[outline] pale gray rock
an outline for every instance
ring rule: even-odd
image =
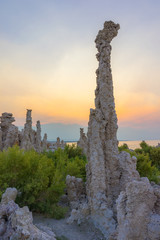
[[[41,144],[41,128],[40,121],[37,121],[36,128],[37,128],[36,135],[36,140],[35,147],[36,151],[40,153],[42,151]]]
[[[17,196],[18,191],[17,190],[16,188],[7,188],[4,194],[2,195],[1,204],[8,204],[8,202],[13,200],[14,202]]]
[[[0,219],[0,236],[4,235],[5,231],[6,233],[6,228],[7,228],[5,219]]]
[[[77,141],[77,146],[78,146],[82,149],[84,154],[87,155],[87,137],[84,132],[84,129],[82,128],[80,128],[80,138],[78,142]]]
[[[13,123],[15,120],[12,114],[13,113],[2,113],[0,126],[0,150],[6,149],[9,147],[11,147],[16,144],[25,150],[35,149],[38,152],[42,152],[41,144],[42,146],[41,137],[41,130],[40,121],[37,121],[37,131],[32,130],[32,119],[31,114],[32,110],[27,110],[26,118],[26,122],[24,128],[21,132],[18,129]],[[47,143],[47,138],[45,140]]]
[[[119,154],[119,158],[120,178],[120,186],[119,184],[120,191],[121,191],[125,190],[126,186],[128,183],[133,181],[134,180],[140,180],[140,176],[137,170],[136,169],[137,158],[135,156],[131,157],[130,154],[124,151]]]
[[[74,222],[75,221],[77,221],[78,224],[80,224],[86,221],[87,220],[89,220],[90,211],[89,210],[88,205],[86,201],[84,201],[80,203],[79,204],[78,208],[74,209],[76,208],[72,209],[70,216],[67,220],[67,223],[70,224]]]
[[[47,233],[51,238],[52,236],[52,239],[56,238],[56,236],[50,227],[46,226],[41,223],[37,224],[36,223],[36,227],[45,233]]]
[[[32,119],[31,114],[32,110],[28,109],[27,108],[26,118],[26,122],[24,126],[24,129],[22,135],[21,148],[26,149],[24,150],[28,150],[35,149],[35,137],[36,133],[35,132],[32,128]]]
[[[64,149],[66,145],[66,144],[62,139],[61,141],[59,137],[57,137],[57,139],[55,143],[50,144],[49,149],[54,152],[56,150],[59,148]]]
[[[139,240],[139,239],[143,240],[148,239],[148,225],[150,221],[150,217],[152,213],[155,204],[157,200],[157,198],[154,194],[154,192],[153,188],[149,182],[147,178],[143,178],[139,181],[134,180],[126,185],[126,190],[121,192],[117,200],[117,208],[118,230],[118,240],[128,240],[126,239],[135,240]],[[153,223],[153,219],[152,221],[151,225]]]
[[[24,129],[22,130],[21,137],[21,145],[20,143],[21,148],[26,149],[24,150],[29,150],[33,149],[40,153],[41,152],[47,149],[47,134],[44,134],[44,137],[42,141],[41,140],[41,128],[40,121],[37,121],[36,127],[37,129],[35,132],[32,128],[32,115],[31,117],[32,110],[28,109],[27,108],[26,120],[26,124],[25,122]]]
[[[71,209],[76,209],[79,205],[81,201],[85,198],[85,189],[83,181],[81,178],[77,178],[73,176],[67,175],[66,180],[66,184],[67,196],[70,203]]]
[[[157,200],[154,207],[155,213],[160,215],[160,186],[155,184],[153,187],[155,196],[157,197]]]
[[[1,138],[0,143],[1,147],[1,151],[3,149],[8,149],[6,148],[11,147],[16,144],[19,144],[18,133],[18,128],[14,125],[12,124],[15,120],[12,114],[13,113],[5,113],[7,112],[1,114],[3,115],[0,117],[1,121],[0,125],[1,129],[1,135],[0,133]]]
[[[150,220],[149,224],[148,225],[148,239],[153,240],[159,240],[160,238],[160,215],[156,214],[152,214]]]
[[[42,151],[46,151],[47,149],[47,134],[45,132],[42,142]]]
[[[87,153],[88,164],[87,169],[87,189],[86,189],[91,216],[95,225],[104,233],[107,238],[115,233],[116,226],[116,222],[113,216],[113,211],[116,200],[120,192],[119,183],[120,185],[120,167],[118,153],[117,128],[118,130],[113,91],[113,85],[110,62],[111,48],[110,42],[117,34],[120,26],[110,21],[104,23],[104,29],[100,30],[95,40],[98,51],[97,58],[99,62],[99,66],[96,72],[97,76],[97,87],[95,93],[96,96],[95,101],[95,109],[90,109],[90,117],[88,125],[88,132],[87,136],[88,140]]]
[[[57,140],[55,144],[56,145],[56,149],[60,148],[61,146],[61,142],[59,137],[57,137]]]
[[[47,228],[48,229],[45,229],[41,227],[42,231],[34,225],[33,224],[33,219],[32,214],[29,210],[27,206],[20,208],[14,201],[16,197],[18,191],[14,188],[10,188],[6,190],[6,191],[2,196],[2,200],[0,204],[0,240],[4,240],[8,239],[13,240],[17,239],[22,240],[20,239],[37,240],[56,240],[55,235],[52,231]]]

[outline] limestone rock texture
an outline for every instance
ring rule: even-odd
[[[78,142],[77,143],[77,147],[78,145],[81,149],[82,148],[84,154],[87,155],[87,137],[84,132],[84,129],[82,128],[80,128],[80,138]]]
[[[67,175],[66,180],[66,185],[67,197],[70,204],[71,212],[71,214],[69,218],[67,219],[67,223],[73,223],[71,222],[77,221],[78,223],[79,224],[87,219],[88,219],[89,214],[89,210],[88,205],[86,200],[86,196],[85,187],[83,180],[81,178],[77,178],[73,176]]]
[[[26,119],[26,123],[25,123],[23,132],[22,136],[21,147],[26,150],[29,150],[33,148],[35,149],[35,145],[36,133],[32,128],[32,119],[31,114],[32,110],[28,109],[27,110]]]
[[[133,181],[127,184],[125,191],[122,191],[119,196],[117,200],[117,208],[118,230],[118,240],[127,239],[132,239],[136,240],[143,239],[155,239],[155,238],[151,236],[153,234],[150,234],[150,238],[148,235],[148,231],[151,227],[150,228],[151,224],[153,224],[155,228],[156,224],[157,223],[153,223],[155,220],[155,212],[153,215],[153,212],[154,206],[157,200],[157,197],[155,196],[153,187],[152,187],[147,178],[143,178],[139,181],[133,180]],[[159,223],[158,222],[157,229],[160,227]],[[157,216],[157,218],[160,222],[160,214],[159,216],[159,220]],[[160,238],[160,234],[159,236],[158,240]]]
[[[32,115],[31,117],[32,110],[28,109],[27,108],[26,121],[23,131],[19,131],[18,129],[19,128],[12,124],[15,120],[12,113],[2,113],[2,115],[0,118],[1,122],[0,123],[0,150],[6,149],[9,147],[11,147],[16,144],[20,146],[22,148],[26,150],[34,149],[38,152],[42,152],[42,151],[47,149],[47,135],[45,135],[43,141],[41,139],[41,128],[40,121],[37,121],[36,127],[37,129],[35,132],[32,128]]]
[[[8,149],[6,148],[10,147],[19,142],[18,135],[18,128],[14,125],[12,124],[15,120],[12,114],[13,113],[5,113],[7,112],[3,113],[1,117],[0,116],[1,121],[0,125],[1,131],[1,135],[0,133],[1,139],[0,141],[1,149]]]
[[[14,202],[17,195],[17,190],[14,188],[8,188],[4,194],[2,196],[2,200],[0,204],[0,240],[4,240],[8,239],[13,240],[17,239],[18,240],[26,239],[31,240],[56,240],[55,235],[52,231],[48,231],[42,230],[42,231],[34,225],[33,226],[33,221],[32,214],[29,210],[27,206],[21,208]]]
[[[116,227],[116,222],[114,216],[114,212],[116,200],[120,192],[120,166],[118,152],[117,129],[118,129],[113,92],[113,85],[111,69],[111,47],[110,43],[113,38],[117,36],[120,26],[110,21],[104,23],[104,28],[98,34],[95,41],[98,52],[96,56],[99,62],[99,66],[96,72],[97,76],[97,87],[95,91],[95,109],[90,109],[90,117],[88,125],[88,131],[87,135],[88,141],[87,157],[88,161],[87,172],[87,189],[86,189],[89,207],[91,212],[91,218],[96,226],[108,237],[114,234]]]
[[[47,149],[47,134],[45,132],[42,142],[42,151],[48,150]]]
[[[36,140],[35,148],[37,152],[41,152],[41,128],[40,121],[37,121],[36,127],[37,129],[36,133],[36,137],[35,142]]]
[[[66,145],[66,143],[58,137],[57,138],[56,142],[55,142],[51,144],[50,142],[49,149],[53,152],[59,148],[64,149]]]
[[[85,196],[85,188],[83,180],[81,178],[77,178],[73,176],[67,175],[66,179],[66,183],[67,193],[68,199],[70,203],[72,209],[77,208],[79,204],[79,201],[83,200],[83,199]]]
[[[97,228],[101,230],[107,240],[160,240],[160,186],[155,184],[151,184],[147,178],[140,178],[139,174],[136,169],[137,157],[131,157],[129,153],[125,152],[119,153],[118,149],[117,132],[118,127],[117,122],[117,116],[115,111],[115,107],[113,91],[113,85],[111,67],[111,42],[113,38],[117,36],[120,26],[110,21],[104,23],[104,30],[100,30],[95,40],[98,51],[97,56],[99,63],[98,68],[96,72],[97,76],[97,86],[95,92],[95,109],[90,109],[90,116],[88,125],[87,142],[87,157],[88,163],[86,166],[86,201],[82,202],[72,210],[69,222],[76,221],[81,222],[84,217],[90,219]],[[69,193],[71,197],[80,198],[76,193],[76,186],[70,178],[71,189],[74,193]]]

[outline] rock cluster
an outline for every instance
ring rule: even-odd
[[[87,200],[76,209],[72,210],[70,219],[80,221],[87,212],[89,217],[96,227],[102,231],[107,240],[156,240],[160,239],[160,186],[151,186],[147,178],[140,178],[139,174],[136,170],[136,158],[125,152],[118,153],[117,128],[117,118],[115,110],[115,106],[113,92],[113,85],[111,69],[111,47],[110,43],[117,34],[120,26],[110,21],[104,23],[104,29],[100,30],[95,40],[98,51],[97,58],[99,62],[99,66],[96,72],[97,76],[97,87],[95,93],[95,109],[90,109],[90,117],[88,125],[87,142],[85,149],[88,161],[86,168],[87,177],[86,188]]]
[[[13,123],[15,120],[12,114],[10,113],[2,113],[0,126],[0,150],[6,149],[9,147],[11,147],[16,144],[20,146],[22,148],[26,150],[34,149],[38,152],[42,152],[42,151],[47,149],[47,136],[45,133],[43,141],[41,141],[41,128],[40,121],[37,121],[36,127],[37,129],[36,131],[32,129],[32,119],[31,114],[32,110],[27,110],[26,118],[26,122],[22,131],[19,131],[18,129]]]
[[[0,146],[1,150],[3,149],[7,149],[9,147],[15,145],[13,144],[19,143],[19,132],[17,127],[12,124],[15,120],[12,114],[10,113],[5,113],[7,112],[3,113],[1,117],[0,116],[1,121],[0,126]]]
[[[61,141],[59,137],[57,137],[57,141],[56,142],[51,144],[50,142],[49,149],[54,152],[56,150],[59,148],[64,149],[66,145],[66,144],[62,139]]]
[[[2,195],[2,199],[0,205],[0,240],[4,240],[8,239],[12,240],[16,239],[23,240],[21,239],[35,240],[33,239],[42,240],[56,240],[55,234],[47,229],[47,233],[45,230],[42,231],[34,225],[33,226],[33,221],[32,214],[26,206],[22,208],[19,207],[15,202],[15,201],[17,194],[17,190],[14,188],[8,188],[4,194]]]

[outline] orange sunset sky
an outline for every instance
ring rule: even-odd
[[[118,1],[98,0],[84,0],[80,1],[76,0],[61,1],[55,0],[48,0],[44,1],[40,0],[13,0],[8,0],[4,1],[0,0],[0,97],[0,112],[12,112],[16,119],[16,125],[23,125],[25,120],[26,109],[32,109],[34,122],[39,119],[42,124],[51,123],[78,124],[82,126],[87,126],[89,115],[89,109],[94,107],[94,91],[96,87],[96,80],[95,71],[98,65],[95,55],[97,51],[95,47],[94,41],[99,29],[102,29],[104,21],[111,20],[120,24],[120,29],[118,35],[112,42],[112,70],[114,86],[114,92],[120,132],[120,138],[133,138],[133,131],[141,132],[141,135],[137,135],[137,138],[158,138],[160,134],[160,34],[160,0],[137,0],[133,1],[127,0]]]

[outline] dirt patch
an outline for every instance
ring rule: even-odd
[[[66,223],[66,219],[56,220],[57,219],[47,218],[46,219],[43,215],[35,214],[33,216],[33,221],[35,225],[38,224],[42,224],[47,227],[48,227],[55,233],[58,238],[56,239],[67,240],[105,240],[105,239],[99,230],[96,229],[91,223],[87,222],[77,225],[76,223],[68,224]]]

